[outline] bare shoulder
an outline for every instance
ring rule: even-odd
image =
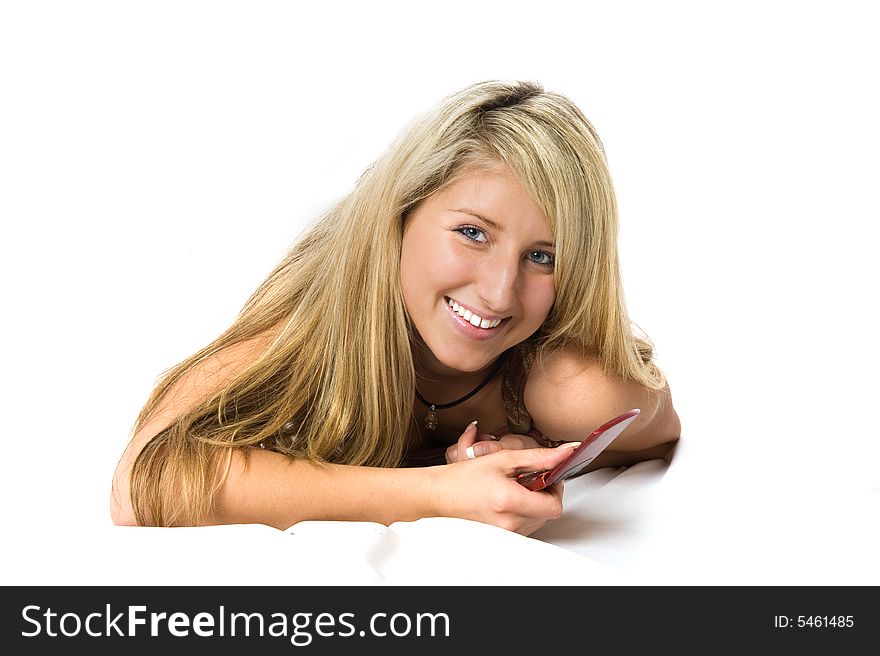
[[[668,451],[679,437],[680,423],[672,403],[669,387],[658,391],[652,390],[635,381],[627,380],[604,372],[597,356],[585,355],[569,349],[561,349],[534,362],[527,381],[524,400],[536,428],[551,439],[577,440],[587,435],[606,421],[633,408],[641,410],[639,416],[623,434],[608,448],[612,451],[637,451],[654,449],[658,454],[664,450]],[[665,444],[664,449],[655,449]]]
[[[111,498],[111,516],[115,524],[133,525],[135,521],[129,498],[129,477],[133,463],[143,448],[150,440],[193,406],[215,393],[246,367],[263,352],[278,331],[274,329],[258,336],[230,346],[207,358],[189,371],[169,389],[149,418],[131,438],[119,461],[113,478]]]
[[[195,365],[174,384],[158,405],[151,418],[143,428],[145,432],[157,433],[194,405],[215,393],[252,363],[267,347],[276,334],[277,328],[226,347]]]

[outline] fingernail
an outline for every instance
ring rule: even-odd
[[[579,447],[581,444],[581,442],[565,442],[565,443],[558,446],[557,448],[560,449],[573,449]]]
[[[467,426],[465,430],[468,430],[472,428],[472,427],[476,427],[477,423],[477,420],[474,420]]]

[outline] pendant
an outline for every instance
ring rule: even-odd
[[[436,407],[435,405],[431,405],[428,412],[424,422],[425,427],[430,430],[435,430],[438,425]]]

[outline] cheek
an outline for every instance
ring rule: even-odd
[[[531,285],[527,292],[526,301],[528,308],[530,314],[534,316],[536,321],[540,318],[540,324],[544,321],[548,315],[555,301],[555,285],[551,276],[547,276],[548,280],[540,280]]]
[[[402,249],[400,266],[401,286],[405,304],[410,312],[418,315],[420,307],[424,309],[433,306],[437,296],[443,294],[455,281],[457,274],[462,268],[455,255],[455,251],[448,244],[440,243],[435,239],[416,239],[409,243],[405,240]]]
[[[419,260],[416,258],[408,258],[402,257],[400,269],[401,287],[404,303],[411,316],[418,313],[419,299],[424,299],[425,295],[424,282],[424,277],[425,271],[419,265]]]
[[[452,287],[462,284],[463,272],[473,267],[451,244],[436,243],[429,245],[420,244],[420,248],[413,250],[401,257],[401,276],[404,293],[413,293],[417,290],[423,296],[441,295]]]

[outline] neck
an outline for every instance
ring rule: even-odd
[[[417,384],[441,384],[464,385],[472,382],[474,387],[487,376],[498,361],[497,357],[476,371],[461,371],[443,364],[424,346],[413,352]]]
[[[491,385],[496,381],[504,360],[504,354],[480,370],[473,372],[465,372],[455,371],[451,374],[441,372],[439,376],[426,372],[417,375],[416,395],[422,404],[440,409],[448,409],[465,402]],[[441,364],[434,359],[435,364]]]

